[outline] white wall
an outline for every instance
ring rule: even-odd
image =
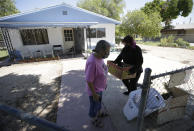
[[[66,44],[64,40],[64,27],[52,27],[47,28],[47,30],[48,34],[49,42],[48,44],[38,45],[23,45],[23,42],[20,34],[19,29],[9,29],[9,32],[11,40],[13,47],[14,48],[20,51],[23,56],[33,56],[33,52],[36,52],[37,50],[41,50],[45,55],[45,52],[49,50],[52,51],[52,46],[55,45],[62,45],[63,49],[64,50],[65,50],[70,47],[67,47],[69,46],[64,44]],[[113,24],[97,24],[99,25],[94,25],[90,27],[93,28],[105,28],[106,33],[106,37],[102,38],[91,38],[91,46],[95,47],[96,43],[100,40],[105,40],[114,44],[115,44],[115,25]],[[88,41],[85,41],[85,46],[87,42]],[[29,28],[25,28],[25,29],[29,29]],[[33,28],[31,28],[31,29],[35,29]]]
[[[40,50],[43,52],[44,55],[46,51],[50,51],[51,53],[53,45],[62,45],[63,50],[67,50],[65,49],[69,47],[64,46],[64,36],[63,32],[64,28],[62,27],[55,27],[57,28],[51,27],[53,28],[47,28],[49,42],[48,44],[38,45],[23,45],[23,42],[20,34],[19,29],[9,29],[9,32],[11,40],[13,47],[14,48],[20,51],[23,57],[24,56],[33,56],[33,52],[37,52],[35,51]],[[34,29],[32,28],[24,28],[27,29]]]
[[[62,27],[57,27],[55,28],[47,28],[48,36],[49,40],[49,44],[51,44],[51,46],[54,45],[62,45],[63,47],[63,41],[64,43],[63,38],[64,40],[63,36],[62,32],[63,34]]]
[[[105,28],[106,33],[105,36],[106,37],[100,38],[91,38],[91,46],[95,47],[97,42],[100,40],[105,40],[113,44],[115,44],[115,25],[113,24],[96,24],[98,25],[93,25],[89,28]]]
[[[13,48],[20,50],[22,50],[23,46],[21,37],[18,29],[8,29],[9,33]]]
[[[186,30],[186,35],[185,33],[186,37],[185,35],[185,40],[191,43],[194,43],[194,29],[189,29],[191,30]]]

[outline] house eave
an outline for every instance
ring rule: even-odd
[[[27,27],[89,27],[89,26],[98,24],[98,22],[0,22],[0,27],[3,28],[12,28]]]

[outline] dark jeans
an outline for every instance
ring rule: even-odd
[[[122,81],[127,88],[129,93],[130,92],[133,91],[137,89],[137,83],[141,75],[142,71],[138,71],[136,74],[136,78],[126,79],[122,80]]]
[[[98,102],[94,101],[93,96],[89,96],[90,106],[89,112],[89,116],[93,118],[94,116],[95,118],[97,114],[101,109],[102,96],[102,92],[101,92],[96,93],[100,96],[100,100]]]

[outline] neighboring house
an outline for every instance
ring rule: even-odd
[[[8,50],[11,51],[15,48],[15,49],[20,51],[23,57],[31,56],[33,57],[37,51],[41,52],[44,55],[53,50],[53,47],[61,47],[64,54],[66,52],[73,46],[77,53],[80,53],[87,50],[89,48],[93,48],[96,44],[96,42],[103,39],[108,41],[114,44],[115,42],[115,25],[120,24],[120,22],[110,18],[88,11],[80,8],[65,4],[60,5],[54,6],[30,12],[17,14],[0,18],[0,25],[3,35],[4,41],[6,45]]]
[[[189,43],[194,43],[194,23],[190,24],[185,24],[177,25],[172,29],[165,29],[161,30],[162,37],[166,37],[170,35],[172,35],[176,37],[177,38],[182,38],[186,41],[191,42]]]

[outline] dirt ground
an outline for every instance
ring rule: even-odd
[[[60,84],[61,84],[61,79],[62,65],[60,60],[56,61],[52,61],[32,63],[19,64],[15,64],[10,66],[7,66],[0,68],[0,103],[2,103],[16,108],[40,117],[56,123],[56,117],[58,101]],[[0,115],[0,131],[7,131],[18,130],[22,131],[29,130],[39,130],[39,129],[24,122],[6,114],[1,112]]]
[[[144,53],[148,53],[153,55],[154,56],[155,56],[169,60],[176,61],[181,63],[190,65],[194,65],[194,50],[185,49],[181,48],[164,47],[151,46],[139,44],[139,45],[142,49]]]

